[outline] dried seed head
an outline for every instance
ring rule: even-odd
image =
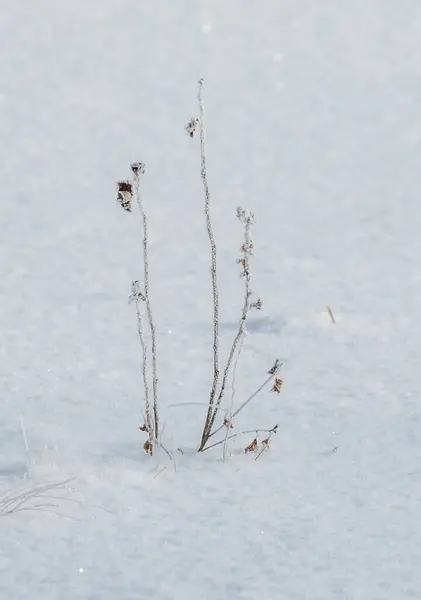
[[[256,300],[256,301],[250,304],[250,308],[258,310],[261,310],[263,307],[263,302],[260,297]]]
[[[190,138],[193,138],[195,134],[196,128],[199,122],[199,118],[192,118],[186,126],[185,125],[185,130],[187,134],[188,134]]]
[[[120,181],[116,183],[117,187],[117,202],[121,205],[123,209],[129,212],[131,211],[131,203],[133,196],[133,189],[132,182],[128,181]]]
[[[283,382],[283,380],[281,377],[277,376],[275,379],[275,382],[273,387],[272,390],[274,392],[280,393]]]
[[[282,365],[282,363],[278,360],[280,359],[275,359],[275,361],[273,365],[267,373],[272,375],[277,373]]]
[[[145,173],[145,164],[142,162],[135,162],[130,165],[130,166],[134,174],[137,176]]]
[[[139,426],[139,430],[143,432],[147,432],[148,430],[147,426],[145,425],[147,424],[142,424],[144,425]]]
[[[143,446],[145,452],[151,456],[152,456],[153,450],[153,446],[152,444],[148,439]]]
[[[257,437],[253,439],[253,440],[245,449],[245,453],[254,452],[257,450],[258,446],[258,442]]]
[[[146,301],[146,297],[142,291],[141,292],[140,284],[138,280],[132,282],[131,289],[129,297],[129,304],[133,302],[134,301],[138,302],[141,301]]]

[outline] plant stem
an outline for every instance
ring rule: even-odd
[[[214,417],[213,411],[219,376],[219,298],[217,280],[216,246],[212,226],[210,210],[210,195],[207,176],[205,138],[204,115],[203,88],[203,79],[200,79],[198,83],[199,122],[200,140],[201,166],[201,176],[204,188],[205,202],[205,210],[206,226],[211,249],[211,271],[213,302],[213,378],[207,414],[200,444],[199,451],[203,450],[204,446],[208,440],[211,429],[211,424]]]
[[[139,181],[139,172],[134,171],[134,179],[137,203],[141,213],[143,232],[143,253],[144,275],[144,289],[147,313],[151,334],[152,369],[153,413],[154,411],[154,431],[155,439],[158,440],[159,432],[158,390],[157,364],[156,347],[156,335],[149,293],[149,267],[148,244],[148,230],[147,217],[140,198]]]

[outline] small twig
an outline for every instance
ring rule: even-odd
[[[276,424],[273,428],[269,429],[255,429],[238,432],[231,435],[227,437],[227,440],[229,440],[236,437],[241,435],[245,435],[251,433],[255,433],[256,435],[259,433],[267,433],[270,435],[273,433],[275,433],[278,427]],[[206,447],[205,447],[203,451],[209,450],[210,449],[221,444],[225,443],[225,438],[223,439],[218,441]]]
[[[277,374],[279,370],[283,363],[281,363],[276,359],[274,367],[270,370],[269,375],[257,390],[246,399],[232,415],[231,422],[239,413],[246,406],[264,389]],[[211,437],[220,431],[224,426],[223,424],[211,433],[209,437]]]
[[[152,478],[155,479],[166,469],[166,466],[163,466],[161,470],[157,473],[156,472],[155,476]]]
[[[333,324],[336,324],[336,320],[332,309],[328,304],[326,308],[329,315]]]
[[[173,460],[173,458],[171,454],[162,443],[159,443],[159,445],[164,451],[166,453],[170,460]]]
[[[230,404],[229,413],[225,416],[224,423],[226,428],[225,439],[223,450],[223,460],[226,461],[227,449],[227,440],[229,431],[232,427],[232,412],[234,404],[234,400],[236,393],[236,376],[239,359],[244,343],[245,337],[244,335],[240,341],[240,345],[234,363],[232,376],[231,389],[231,400]]]

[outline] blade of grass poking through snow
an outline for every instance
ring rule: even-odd
[[[261,309],[262,303],[259,298],[254,304],[250,302],[251,293],[250,288],[251,275],[250,274],[250,257],[252,254],[253,243],[252,236],[252,227],[254,223],[254,214],[239,207],[237,209],[237,217],[244,226],[244,242],[241,248],[242,253],[242,257],[237,261],[242,267],[241,275],[244,281],[244,300],[237,332],[234,338],[224,371],[220,390],[212,416],[208,435],[208,439],[212,434],[212,430],[218,409],[223,398],[228,377],[235,355],[238,346],[244,336],[246,323],[251,306]],[[241,353],[241,344],[239,351]]]
[[[213,378],[207,414],[199,448],[201,452],[209,437],[213,415],[214,404],[219,378],[219,298],[217,282],[217,272],[216,245],[212,225],[210,209],[210,195],[208,183],[207,173],[204,116],[203,88],[203,78],[198,83],[199,120],[198,120],[200,139],[201,169],[201,176],[204,188],[205,202],[205,210],[206,226],[211,249],[211,272],[213,303]],[[197,123],[193,120],[187,127],[187,131],[192,138],[194,131],[194,124]],[[193,128],[188,127],[192,124]]]
[[[149,267],[148,244],[148,229],[147,216],[141,201],[140,192],[140,175],[143,175],[145,171],[145,163],[137,162],[130,165],[134,175],[134,184],[136,195],[136,200],[141,213],[143,233],[143,254],[144,276],[144,294],[151,336],[152,368],[152,385],[153,399],[154,429],[155,439],[158,440],[159,432],[158,388],[157,366],[156,345],[156,332],[154,324],[152,311],[149,292]],[[144,450],[148,451],[152,449],[150,446]]]

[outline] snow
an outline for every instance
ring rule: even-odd
[[[393,0],[225,2],[104,0],[62,2],[3,0],[0,12],[0,182],[0,379],[1,421],[0,494],[73,480],[26,503],[27,510],[0,517],[0,591],[15,600],[92,599],[224,599],[401,600],[420,597],[421,518],[420,297],[421,84],[421,6],[417,0]],[[197,77],[204,77],[209,179],[220,270],[222,347],[226,356],[243,303],[236,261],[243,234],[234,213],[242,205],[256,214],[253,288],[264,301],[263,315],[254,313],[238,374],[236,398],[246,398],[263,380],[275,357],[283,360],[281,395],[265,393],[238,415],[237,430],[280,425],[269,450],[258,460],[242,451],[253,436],[236,439],[226,463],[219,448],[196,454],[212,376],[210,258],[203,213],[198,141],[189,139],[183,128],[197,112]],[[127,299],[132,281],[142,277],[140,227],[137,211],[126,213],[116,204],[115,182],[129,178],[131,162],[144,160],[143,198],[149,215],[151,295],[156,323],[164,441],[175,460],[158,453],[152,459],[143,453],[141,373],[135,314]]]

